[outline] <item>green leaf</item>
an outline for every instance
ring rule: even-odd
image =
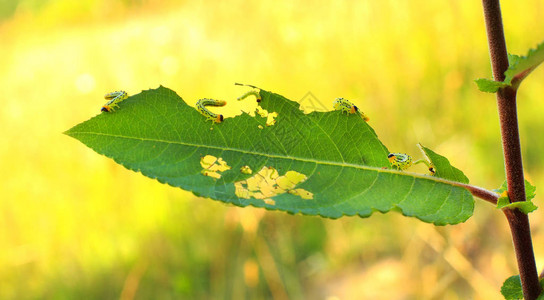
[[[508,53],[508,58],[509,66],[511,66],[515,65],[519,62],[522,57],[518,55]]]
[[[518,209],[526,214],[534,211],[539,208],[531,201],[536,195],[536,187],[532,185],[529,181],[525,180],[526,201],[519,202],[515,202],[511,203],[507,193],[507,183],[505,180],[499,189],[493,190],[502,196],[497,200],[497,208],[500,209],[506,208],[511,209]]]
[[[488,79],[481,78],[476,80],[476,83],[480,91],[484,92],[495,93],[501,88],[511,86],[515,89],[517,89],[523,80],[540,64],[544,61],[544,42],[542,42],[534,49],[529,50],[526,56],[521,56],[509,54],[508,56],[509,64],[509,68],[504,72],[505,78],[503,82],[499,82]]]
[[[434,167],[436,172],[435,176],[449,180],[463,183],[468,184],[470,180],[465,176],[463,172],[456,168],[452,166],[447,158],[438,154],[432,150],[427,148],[420,144],[418,146],[424,154]]]
[[[539,282],[542,289],[544,290],[544,280],[543,278],[539,278]],[[544,300],[544,291],[538,296],[537,300]]]
[[[509,55],[509,61],[510,65],[506,72],[504,73],[505,77],[504,83],[511,85],[516,89],[517,89],[521,82],[540,64],[544,61],[544,42],[542,42],[534,49],[529,50],[526,56]]]
[[[526,197],[526,201],[531,201],[536,195],[536,187],[532,185],[529,181],[525,180],[525,187]]]
[[[501,288],[501,294],[504,296],[505,300],[515,300],[524,299],[520,276],[518,275],[514,275],[505,280]],[[539,279],[540,286],[544,288],[544,279]],[[538,300],[544,300],[544,292],[539,295]]]
[[[538,209],[538,207],[531,202],[529,201],[523,201],[521,202],[516,202],[507,204],[502,207],[498,207],[498,208],[502,208],[506,207],[512,209],[517,208],[524,213],[527,214],[534,211]]]
[[[495,81],[490,79],[481,78],[476,80],[475,81],[479,90],[483,92],[494,93],[496,93],[499,89],[500,88],[504,87],[509,86],[509,85],[502,82]]]
[[[507,191],[507,181],[505,180],[498,189],[494,189],[493,191],[499,194],[501,194],[505,191]]]
[[[514,300],[523,299],[523,294],[520,277],[519,275],[514,275],[516,276],[512,276],[505,280],[501,288],[501,294],[504,296],[505,300]]]
[[[192,107],[187,104],[174,92],[162,86],[130,97],[119,104],[119,108],[114,113],[103,113],[70,129],[66,133],[82,142],[97,152],[106,155],[127,168],[164,183],[191,191],[197,195],[241,206],[263,207],[267,209],[337,218],[345,215],[367,217],[376,211],[384,213],[392,210],[438,225],[453,224],[466,221],[473,214],[474,200],[467,190],[441,178],[391,169],[387,156],[389,152],[378,138],[374,130],[357,114],[346,115],[340,111],[304,113],[297,103],[276,94],[261,90],[261,113],[254,116],[244,113],[215,125],[209,122]],[[276,112],[275,125],[269,119]]]

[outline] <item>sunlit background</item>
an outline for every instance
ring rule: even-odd
[[[127,170],[61,132],[99,113],[104,93],[122,89],[132,94],[161,85],[171,88],[191,104],[203,96],[228,100],[227,110],[232,117],[248,104],[231,101],[245,91],[233,82],[253,84],[300,102],[309,91],[329,110],[336,96],[351,99],[371,118],[370,123],[391,151],[408,153],[418,158],[418,142],[448,157],[453,164],[463,170],[474,184],[496,189],[505,178],[494,95],[480,93],[472,80],[491,76],[480,1],[437,0],[387,1],[308,1],[40,0],[0,0],[0,258],[0,299],[492,299],[499,299],[498,292],[504,278],[518,273],[505,218],[489,204],[477,199],[475,216],[462,225],[437,227],[394,213],[364,219],[353,217],[332,220],[247,208],[240,208],[201,198]],[[544,68],[537,69],[522,85],[519,95],[520,124],[526,176],[539,188],[544,187],[544,117]],[[544,2],[537,0],[503,2],[503,16],[509,52],[523,54],[544,38]],[[538,268],[544,267],[544,238],[541,209],[531,215]]]

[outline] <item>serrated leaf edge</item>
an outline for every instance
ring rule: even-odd
[[[509,68],[504,72],[505,78],[502,82],[491,80],[493,79],[481,78],[475,80],[479,90],[483,92],[496,93],[500,88],[511,87],[517,90],[522,81],[535,69],[544,61],[544,42],[542,42],[534,48],[529,49],[526,56],[520,56],[512,54],[508,54]],[[527,66],[523,66],[524,63],[530,62],[530,58],[542,51],[542,58]],[[483,85],[484,81],[491,88],[487,90]],[[519,70],[519,65],[522,65],[523,69]]]

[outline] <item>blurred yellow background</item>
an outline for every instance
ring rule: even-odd
[[[480,93],[472,80],[491,76],[480,1],[333,1],[299,1],[49,0],[0,1],[0,126],[3,135],[0,144],[0,299],[377,299],[497,299],[501,281],[518,272],[506,223],[501,213],[477,199],[475,216],[459,226],[436,227],[394,213],[363,219],[354,217],[332,220],[223,205],[159,183],[127,170],[61,132],[99,113],[104,93],[122,89],[132,94],[162,85],[173,89],[190,104],[203,97],[225,99],[231,117],[239,112],[243,104],[232,100],[245,91],[233,82],[253,84],[297,101],[310,92],[328,108],[336,97],[350,98],[371,118],[370,123],[389,149],[418,156],[418,142],[444,155],[467,174],[473,184],[496,189],[504,179],[501,147],[494,95]],[[526,175],[538,188],[544,186],[544,117],[544,68],[538,69],[523,83],[519,95],[520,124]],[[544,2],[536,0],[503,2],[503,16],[509,53],[524,54],[544,38]],[[541,209],[531,215],[538,268],[544,266],[544,238]]]

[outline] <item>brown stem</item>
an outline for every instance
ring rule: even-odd
[[[483,188],[467,184],[458,183],[455,185],[462,187],[466,189],[474,196],[489,202],[495,205],[497,204],[498,198],[501,196],[496,193],[492,191],[487,190]]]
[[[517,116],[516,99],[516,90],[510,86],[499,90],[497,94],[497,100],[507,181],[509,198],[512,202],[525,201],[525,190]],[[532,243],[528,216],[520,211],[504,209],[505,214],[510,226],[519,269],[525,299],[537,299],[542,290],[539,283]],[[497,82],[505,79],[504,73],[508,68],[508,60],[499,0],[482,0],[488,39],[489,49],[494,78]]]
[[[535,262],[531,235],[528,215],[517,209],[513,210],[509,209],[502,209],[508,221],[512,233],[513,243],[517,258],[518,266],[520,273],[524,297],[525,299],[530,300],[537,299],[542,290],[538,280],[538,275]]]

